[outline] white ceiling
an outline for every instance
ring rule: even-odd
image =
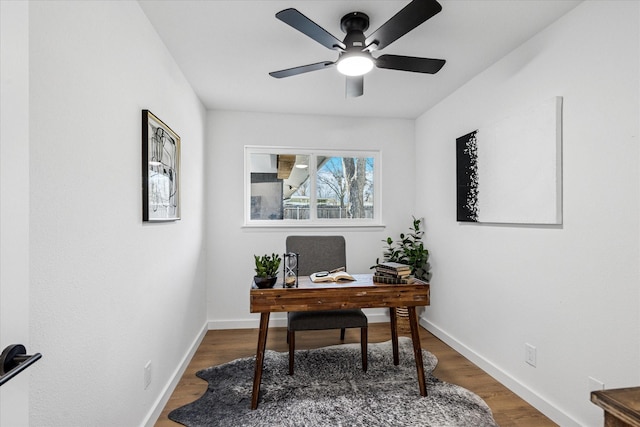
[[[345,38],[339,24],[342,16],[353,11],[365,12],[370,18],[370,28],[364,34],[370,34],[407,4],[408,0],[376,0],[320,1],[298,0],[227,1],[217,0],[138,0],[144,11],[207,109],[377,117],[415,118],[511,51],[579,4],[580,0],[439,0],[444,10],[387,47],[379,53],[447,59],[445,66],[435,75],[376,69],[365,76],[363,97],[346,98],[344,77],[332,68],[282,79],[270,77],[269,72],[322,61],[336,61],[337,54],[275,18],[277,11],[294,7],[339,39]]]

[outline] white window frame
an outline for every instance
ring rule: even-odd
[[[245,182],[244,203],[244,227],[266,227],[270,228],[289,227],[297,228],[310,227],[330,228],[335,227],[382,227],[382,193],[381,172],[382,168],[380,150],[351,150],[329,149],[317,149],[270,146],[244,146],[244,178]],[[261,220],[251,219],[251,154],[309,155],[310,193],[309,207],[310,211],[310,218],[301,220],[284,219],[280,220]],[[373,182],[374,193],[373,212],[373,218],[341,219],[317,219],[317,213],[316,190],[317,162],[317,156],[336,157],[353,157],[357,158],[370,157],[374,159]]]

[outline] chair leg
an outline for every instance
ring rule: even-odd
[[[294,369],[294,362],[295,340],[295,331],[291,330],[287,334],[289,346],[289,375],[293,375]]]
[[[342,341],[344,341],[345,337],[345,328],[341,328],[340,339]]]
[[[367,356],[368,350],[367,352],[368,340],[368,329],[367,327],[363,327],[362,329],[361,327],[361,343],[362,363],[363,371],[365,372],[367,371],[368,363]]]

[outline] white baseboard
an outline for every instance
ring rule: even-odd
[[[479,355],[436,325],[421,317],[419,321],[422,326],[438,338],[454,349],[513,392],[560,426],[572,426],[579,427],[582,425],[541,396],[513,377],[499,367]]]
[[[204,324],[201,330],[194,340],[182,359],[179,365],[176,369],[149,412],[145,418],[143,425],[146,427],[153,427],[157,421],[181,378],[202,341],[207,331],[207,324]]]

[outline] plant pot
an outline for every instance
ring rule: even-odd
[[[277,280],[277,277],[262,277],[254,276],[254,282],[258,288],[272,288],[275,284]]]

